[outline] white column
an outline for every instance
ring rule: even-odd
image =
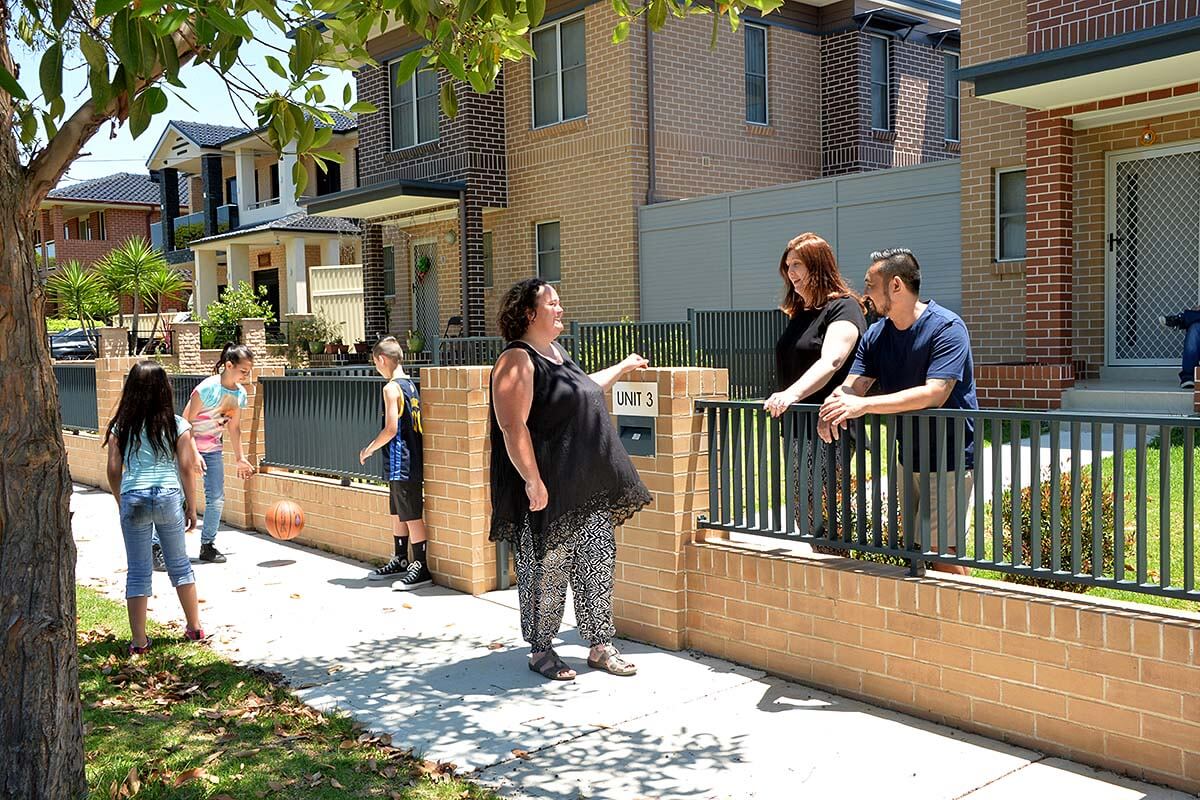
[[[326,266],[333,266],[340,265],[341,261],[341,243],[339,239],[332,239],[324,242],[322,248],[322,264]]]
[[[255,153],[251,150],[240,149],[235,152],[235,164],[239,211],[244,212],[258,202],[254,166]]]
[[[309,314],[307,278],[307,269],[305,251],[305,239],[298,237],[284,240],[286,271],[287,276],[286,299],[286,314]]]
[[[227,266],[228,284],[230,288],[235,288],[240,281],[252,285],[249,256],[249,246],[242,244],[229,244],[227,251]]]
[[[296,187],[293,178],[293,168],[297,162],[296,147],[293,142],[285,147],[279,166],[280,198],[281,211],[285,214],[290,213],[299,208],[296,195]]]
[[[207,318],[207,307],[216,300],[218,259],[217,250],[202,249],[194,251],[193,287],[194,297],[194,319]]]

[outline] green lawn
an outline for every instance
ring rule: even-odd
[[[147,655],[128,657],[128,627],[125,607],[81,586],[77,589],[81,692],[84,714],[87,781],[94,797],[270,799],[293,798],[311,800],[357,797],[393,800],[491,800],[495,795],[455,776],[453,766],[424,760],[398,742],[367,734],[347,717],[322,714],[304,705],[270,675],[232,664],[202,645],[182,640],[181,632],[151,623],[150,634],[156,643]]]

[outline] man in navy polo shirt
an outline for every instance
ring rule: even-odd
[[[978,409],[973,373],[973,361],[967,328],[959,316],[932,301],[919,300],[920,270],[918,261],[909,249],[894,249],[872,253],[864,291],[866,300],[881,317],[860,339],[854,363],[844,384],[834,390],[822,405],[818,433],[825,442],[834,440],[849,421],[867,414],[897,414],[928,409]],[[946,452],[941,453],[932,438],[934,423],[930,421],[931,440],[924,442],[912,435],[911,449],[903,440],[905,425],[901,425],[901,474],[913,500],[913,519],[920,520],[923,506],[929,506],[931,548],[937,549],[939,534],[938,471],[949,472],[945,510],[950,529],[946,531],[947,543],[952,542],[957,524],[965,525],[973,482],[970,472],[965,477],[966,496],[958,497],[953,473],[958,463],[958,447],[965,447],[965,468],[971,471],[974,457],[974,424],[967,419],[963,444],[954,442],[952,421],[947,420]],[[933,569],[967,575],[966,567],[934,564]],[[918,470],[927,463],[929,470],[929,496],[924,496],[925,481]],[[877,382],[881,394],[865,396]],[[902,463],[911,456],[911,464]]]

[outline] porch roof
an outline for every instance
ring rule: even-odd
[[[349,220],[339,217],[316,218],[301,211],[275,220],[241,228],[192,241],[188,246],[192,251],[203,250],[224,250],[229,244],[270,245],[277,244],[281,236],[318,240],[340,238],[344,236],[357,236],[361,232],[358,226]]]
[[[441,183],[395,179],[346,190],[311,200],[306,207],[311,216],[335,216],[367,219],[384,216],[418,211],[459,201],[466,188],[466,183]]]
[[[984,63],[960,69],[960,80],[974,82],[977,97],[1040,110],[1047,110],[1171,87],[1200,74],[1200,16],[1063,48]],[[1142,106],[1141,115],[1158,112]]]

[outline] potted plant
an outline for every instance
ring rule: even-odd
[[[355,353],[360,355],[367,354],[370,350],[370,345],[364,340],[359,340],[355,342],[354,347]]]
[[[334,343],[336,345],[336,349],[337,353],[342,354],[348,354],[349,350],[349,345],[345,344],[340,336],[335,338]]]
[[[315,355],[325,352],[326,343],[317,338],[309,340],[308,344],[309,352],[314,355]]]
[[[332,355],[339,352],[339,346],[337,342],[333,341],[330,341],[325,344],[324,353],[328,355]]]
[[[407,333],[407,338],[406,342],[409,353],[418,353],[424,351],[426,342],[424,334],[419,330],[409,330]]]

